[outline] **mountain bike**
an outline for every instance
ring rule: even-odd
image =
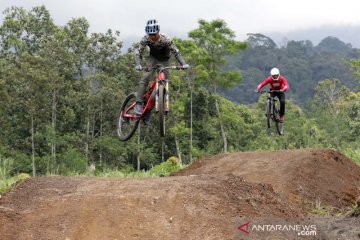
[[[133,135],[137,129],[139,124],[140,120],[144,120],[149,113],[155,108],[155,112],[159,115],[160,134],[161,138],[165,136],[165,117],[169,111],[169,89],[168,85],[169,81],[166,77],[165,70],[173,69],[177,70],[184,69],[180,66],[166,66],[157,65],[150,67],[145,67],[144,71],[156,70],[157,74],[156,78],[152,81],[147,89],[144,94],[144,99],[143,110],[141,116],[135,114],[136,97],[136,93],[130,93],[125,99],[120,109],[119,117],[117,123],[117,132],[118,136],[121,141],[126,141],[130,139]]]
[[[283,124],[280,120],[280,113],[278,101],[279,100],[274,97],[271,97],[271,92],[282,92],[278,90],[273,90],[269,91],[263,90],[264,91],[259,91],[259,93],[268,93],[268,95],[266,99],[265,109],[265,113],[267,120],[267,127],[270,128],[271,128],[271,122],[273,122],[279,135],[283,135],[284,133],[284,129]]]

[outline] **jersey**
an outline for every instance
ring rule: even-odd
[[[160,61],[166,61],[170,59],[170,52],[174,55],[177,60],[182,64],[184,64],[184,63],[178,49],[172,41],[168,36],[164,34],[160,34],[160,39],[156,42],[151,41],[151,40],[148,35],[146,35],[141,39],[139,48],[137,52],[136,53],[136,59],[138,64],[139,64],[142,58],[145,49],[147,45],[150,49],[150,55],[154,57],[156,59]]]
[[[258,85],[257,90],[261,90],[262,88],[268,84],[270,84],[270,90],[283,90],[285,91],[289,89],[289,85],[285,77],[281,76],[279,77],[278,81],[274,81],[270,75],[269,77],[264,80],[263,82]]]

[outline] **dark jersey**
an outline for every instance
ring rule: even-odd
[[[179,60],[181,57],[179,51],[174,44],[170,38],[164,34],[160,34],[160,39],[156,42],[151,41],[151,40],[148,35],[145,35],[140,42],[140,45],[138,50],[136,53],[136,58],[141,61],[143,53],[147,45],[150,49],[150,55],[157,59],[157,60],[164,61],[169,60],[171,52],[182,65],[183,63]]]

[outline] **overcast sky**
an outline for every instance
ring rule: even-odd
[[[272,33],[277,32],[285,34],[294,31],[320,27],[326,25],[341,25],[360,26],[360,19],[359,14],[360,0],[299,0],[295,1],[291,0],[176,0],[153,0],[149,1],[141,0],[23,0],[0,0],[1,22],[4,16],[2,11],[11,6],[21,6],[29,9],[34,6],[45,5],[57,25],[64,25],[73,18],[84,17],[90,22],[90,32],[104,32],[108,29],[119,30],[121,39],[126,42],[130,39],[139,40],[144,34],[144,27],[147,20],[153,18],[157,19],[161,25],[161,31],[166,33],[172,37],[176,36],[184,39],[188,32],[198,27],[198,19],[204,19],[208,21],[219,18],[224,20],[236,34],[238,40],[246,40],[246,33]]]

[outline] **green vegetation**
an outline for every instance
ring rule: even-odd
[[[360,79],[359,60],[360,56],[356,50],[334,38],[327,38],[315,47],[308,41],[291,41],[279,48],[272,40],[260,34],[251,34],[247,42],[236,41],[234,33],[223,20],[199,21],[199,27],[190,32],[187,40],[175,39],[176,44],[191,67],[188,71],[172,71],[170,84],[171,110],[166,122],[167,134],[164,139],[159,139],[157,114],[153,113],[150,126],[140,126],[140,133],[127,142],[117,140],[116,129],[117,112],[126,95],[136,90],[140,74],[134,70],[134,57],[135,45],[123,53],[120,33],[109,30],[105,33],[90,33],[88,20],[76,17],[63,26],[56,26],[47,9],[41,5],[30,10],[14,7],[5,10],[5,17],[0,28],[0,150],[1,161],[0,172],[2,180],[14,178],[21,173],[35,175],[69,175],[92,174],[103,176],[166,176],[183,164],[188,164],[200,157],[226,152],[287,149],[314,147],[336,148],[360,164],[360,103],[359,82],[351,73],[349,69]],[[265,128],[264,105],[265,97],[254,94],[253,90],[274,65],[278,65],[291,84],[291,89],[287,95],[287,106],[284,138]],[[165,160],[175,155],[180,162],[175,164]]]
[[[181,164],[178,158],[173,156],[174,157],[170,157],[167,161],[163,162],[160,164],[155,166],[148,171],[135,171],[135,169],[131,166],[124,167],[124,168],[119,171],[103,171],[95,173],[96,176],[109,177],[129,178],[136,177],[161,177],[168,176],[172,173],[177,171],[181,169]]]
[[[341,80],[341,84],[351,89],[357,88],[359,81],[354,77],[354,73],[359,76],[359,72],[355,66],[359,66],[359,62],[360,54],[358,50],[334,37],[328,37],[324,39],[315,47],[310,41],[285,41],[278,47],[273,40],[261,34],[249,34],[248,42],[249,47],[244,51],[229,57],[228,62],[228,69],[236,69],[241,71],[243,76],[243,81],[231,88],[222,91],[230,100],[240,103],[253,103],[257,101],[257,96],[253,94],[253,90],[269,73],[271,69],[275,66],[279,67],[282,74],[288,79],[290,86],[290,90],[286,96],[303,107],[305,107],[309,98],[314,97],[316,85],[321,81],[327,79],[337,79]]]
[[[0,194],[5,192],[11,189],[14,185],[20,181],[24,180],[30,177],[30,175],[25,173],[21,173],[13,177],[1,178],[0,179]]]
[[[352,211],[352,216],[357,217],[359,217],[360,215],[360,199],[357,203],[353,204],[352,208],[353,212]]]
[[[332,211],[331,208],[327,207],[322,205],[320,200],[318,198],[315,203],[315,205],[313,209],[312,208],[311,213],[322,216],[328,216],[330,215]]]

